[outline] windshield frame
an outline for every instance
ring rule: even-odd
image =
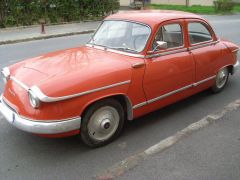
[[[89,40],[89,41],[85,44],[90,45],[93,47],[95,46],[102,47],[106,50],[109,49],[115,52],[119,51],[120,52],[128,53],[133,54],[140,54],[144,52],[149,42],[150,38],[152,34],[152,29],[150,25],[144,23],[131,20],[121,19],[106,19],[105,21],[104,19],[93,34]],[[92,43],[90,43],[97,32],[104,22],[106,22],[107,21],[120,21],[133,23],[145,26],[146,27],[150,30],[149,34],[146,40],[144,48],[142,50],[138,52],[134,52],[123,50],[117,50],[113,47],[107,47],[105,46]]]

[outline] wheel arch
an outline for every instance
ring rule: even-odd
[[[227,67],[230,74],[233,75],[234,70],[234,66],[232,65],[228,65]]]
[[[133,118],[133,110],[132,103],[130,99],[127,95],[123,94],[111,94],[113,95],[103,96],[105,97],[100,97],[91,101],[90,101],[85,105],[81,114],[84,115],[84,114],[91,105],[101,100],[107,99],[110,98],[116,99],[122,106],[126,115],[127,120],[132,120]]]

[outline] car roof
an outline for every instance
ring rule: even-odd
[[[106,18],[106,20],[125,20],[134,21],[142,23],[147,24],[153,27],[154,26],[164,21],[175,19],[195,18],[199,19],[203,19],[198,15],[191,13],[181,11],[165,10],[136,10],[134,11],[119,11],[118,13],[111,15]]]

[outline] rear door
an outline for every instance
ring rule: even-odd
[[[221,55],[220,46],[217,40],[213,31],[209,25],[203,21],[194,19],[195,20],[187,20],[188,33],[189,45],[189,50],[193,55],[196,65],[196,83],[202,83],[206,82],[215,78],[215,67]]]

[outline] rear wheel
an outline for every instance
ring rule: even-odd
[[[81,138],[84,143],[91,147],[97,147],[105,145],[109,143],[117,137],[120,133],[122,129],[124,122],[124,112],[123,108],[119,102],[117,100],[113,99],[106,99],[97,102],[90,106],[84,114],[82,119],[81,130]]]
[[[216,77],[216,79],[215,83],[212,87],[211,90],[215,93],[217,93],[223,90],[226,85],[228,81],[229,73],[229,71],[227,67],[224,68],[220,70],[219,71]]]

